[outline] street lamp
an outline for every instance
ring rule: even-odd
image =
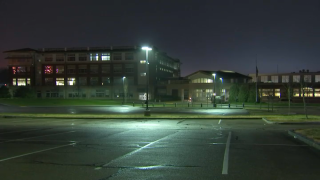
[[[216,107],[215,100],[215,94],[216,96],[215,87],[215,83],[216,75],[214,72],[212,75],[214,78],[213,85],[214,83],[213,96],[213,106]]]
[[[221,94],[225,94],[223,92],[223,78],[220,78],[221,84]],[[222,102],[222,95],[220,95],[220,99]],[[222,103],[221,101],[221,105],[222,107]]]
[[[125,86],[124,82],[126,77],[124,75],[122,79],[123,83],[123,104],[125,104]]]
[[[150,112],[148,104],[149,98],[149,70],[148,65],[149,67],[148,56],[148,51],[150,51],[153,49],[149,47],[141,47],[143,48],[141,49],[146,51],[146,107],[145,116],[150,116]]]

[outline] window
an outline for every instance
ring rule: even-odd
[[[313,88],[308,87],[304,87],[303,89],[304,93],[304,97],[313,97]]]
[[[78,68],[78,73],[81,74],[87,74],[87,65],[79,65]]]
[[[90,85],[98,85],[98,77],[90,77]]]
[[[278,83],[278,76],[271,76],[271,79],[272,83]]]
[[[125,53],[125,60],[134,60],[134,56],[133,53]]]
[[[67,85],[71,86],[76,85],[76,79],[74,78],[67,78]]]
[[[98,67],[99,69],[98,65],[90,65],[90,73],[93,74],[97,74],[99,71]]]
[[[65,58],[63,54],[57,54],[56,57],[56,61],[60,62],[58,61],[62,62],[60,61],[65,61]]]
[[[140,73],[140,76],[146,76],[146,75],[145,71],[144,73]]]
[[[67,61],[75,61],[75,54],[67,54]]]
[[[122,64],[114,64],[113,67],[113,72],[116,73],[121,73],[122,71]]]
[[[105,90],[96,90],[96,97],[105,97]]]
[[[90,61],[98,61],[99,59],[99,57],[97,53],[91,53],[90,56]]]
[[[50,62],[53,61],[53,55],[51,54],[46,54],[45,57],[44,61],[46,62]]]
[[[130,73],[134,72],[134,65],[132,64],[125,64],[125,71],[126,73]]]
[[[315,75],[315,81],[316,83],[320,83],[320,75]]]
[[[315,91],[314,93],[314,97],[320,97],[320,89],[319,88],[315,88],[314,92]]]
[[[110,59],[110,53],[102,53],[102,54],[101,58],[102,56],[102,61],[109,61]]]
[[[300,97],[300,93],[299,89],[295,88],[293,90],[293,97]],[[299,75],[299,77],[300,77],[300,76]]]
[[[56,86],[64,86],[64,78],[56,78]]]
[[[268,82],[268,76],[261,76],[261,82]]]
[[[12,81],[12,85],[15,86],[17,85],[16,78],[13,78]]]
[[[281,95],[280,90],[281,89],[274,89],[275,93],[275,97],[279,97],[279,99]]]
[[[31,81],[30,78],[27,78],[27,85],[31,85]]]
[[[57,66],[56,67],[56,74],[64,74],[64,66],[59,66],[61,65]]]
[[[27,72],[27,68],[23,66],[21,66],[17,67],[16,71],[17,69],[16,73],[19,74],[25,74]]]
[[[304,82],[311,83],[311,75],[304,75]]]
[[[111,83],[110,78],[111,77],[102,77],[102,85],[109,85]]]
[[[53,80],[53,78],[45,78],[45,85],[49,86],[54,85]]]
[[[44,74],[52,74],[53,72],[53,66],[45,66],[44,69]]]
[[[282,83],[289,83],[289,76],[287,74],[286,76],[282,76]]]
[[[213,83],[213,79],[205,78],[197,78],[199,79],[194,79],[190,82],[195,83]],[[216,82],[217,84],[217,79]]]
[[[68,65],[67,68],[67,73],[70,74],[75,74],[75,65]]]
[[[87,77],[79,77],[79,85],[87,85]]]
[[[24,78],[18,78],[17,81],[17,86],[26,86],[26,79]]]
[[[102,73],[110,73],[110,65],[108,64],[104,64],[100,67],[102,68]]]
[[[300,75],[293,75],[293,82],[299,83],[300,81]]]
[[[79,54],[79,61],[87,61],[87,55],[85,54]]]
[[[113,53],[113,60],[122,60],[122,54],[120,53]]]
[[[146,60],[140,60],[140,64],[145,64],[146,62]]]
[[[17,73],[16,68],[17,67],[12,67],[12,74],[16,74]]]

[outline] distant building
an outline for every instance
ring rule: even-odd
[[[33,49],[29,48],[5,51],[6,57],[8,61],[9,77],[10,80],[9,85],[12,91],[19,86],[29,86],[34,88],[39,98],[84,98],[135,99],[144,100],[146,97],[146,52],[138,46],[124,46],[118,47],[112,46],[110,47],[96,47],[74,48],[51,48]],[[176,77],[180,77],[180,60],[172,58],[154,46],[148,55],[150,76],[149,83],[149,97],[152,98],[156,95],[155,86],[161,78]]]
[[[302,102],[303,92],[304,90],[304,95],[309,103],[315,102],[320,102],[320,72],[309,72],[309,70],[302,70],[298,72],[282,73],[258,74],[258,79],[256,79],[256,74],[249,74],[250,77],[252,77],[252,82],[258,81],[259,96],[261,97],[263,101],[267,101],[267,97],[275,97],[275,100],[280,101],[288,101],[288,87],[291,87],[290,93],[292,98],[289,98],[294,102]]]

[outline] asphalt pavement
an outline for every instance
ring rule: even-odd
[[[55,180],[85,179],[96,180],[137,179],[237,179],[252,179],[267,180],[274,179],[307,180],[320,179],[320,152],[298,141],[286,133],[290,129],[314,127],[316,125],[270,125],[261,120],[231,120],[223,119],[219,120],[181,119],[176,120],[154,119],[150,120],[144,119],[116,119],[40,119],[2,118],[0,122],[0,172],[1,180],[13,180],[17,179],[32,180],[42,179]]]

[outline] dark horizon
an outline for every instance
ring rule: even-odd
[[[0,21],[3,26],[0,30],[0,37],[3,41],[0,45],[0,51],[24,48],[78,47],[142,45],[146,44],[156,46],[170,56],[182,60],[181,75],[185,76],[199,70],[230,70],[244,74],[255,73],[256,59],[258,63],[259,73],[294,72],[304,69],[308,69],[313,72],[320,71],[319,62],[320,37],[318,33],[320,28],[320,2],[315,0],[305,1],[256,1],[252,0],[246,1],[210,1],[202,0],[198,1],[190,0],[162,1],[158,0],[152,1],[143,0],[131,1],[93,1],[89,3],[83,0],[73,1],[50,0],[44,1],[35,0],[31,2],[21,2],[17,0],[0,1]],[[7,63],[2,52],[0,58],[0,67],[6,67]]]

